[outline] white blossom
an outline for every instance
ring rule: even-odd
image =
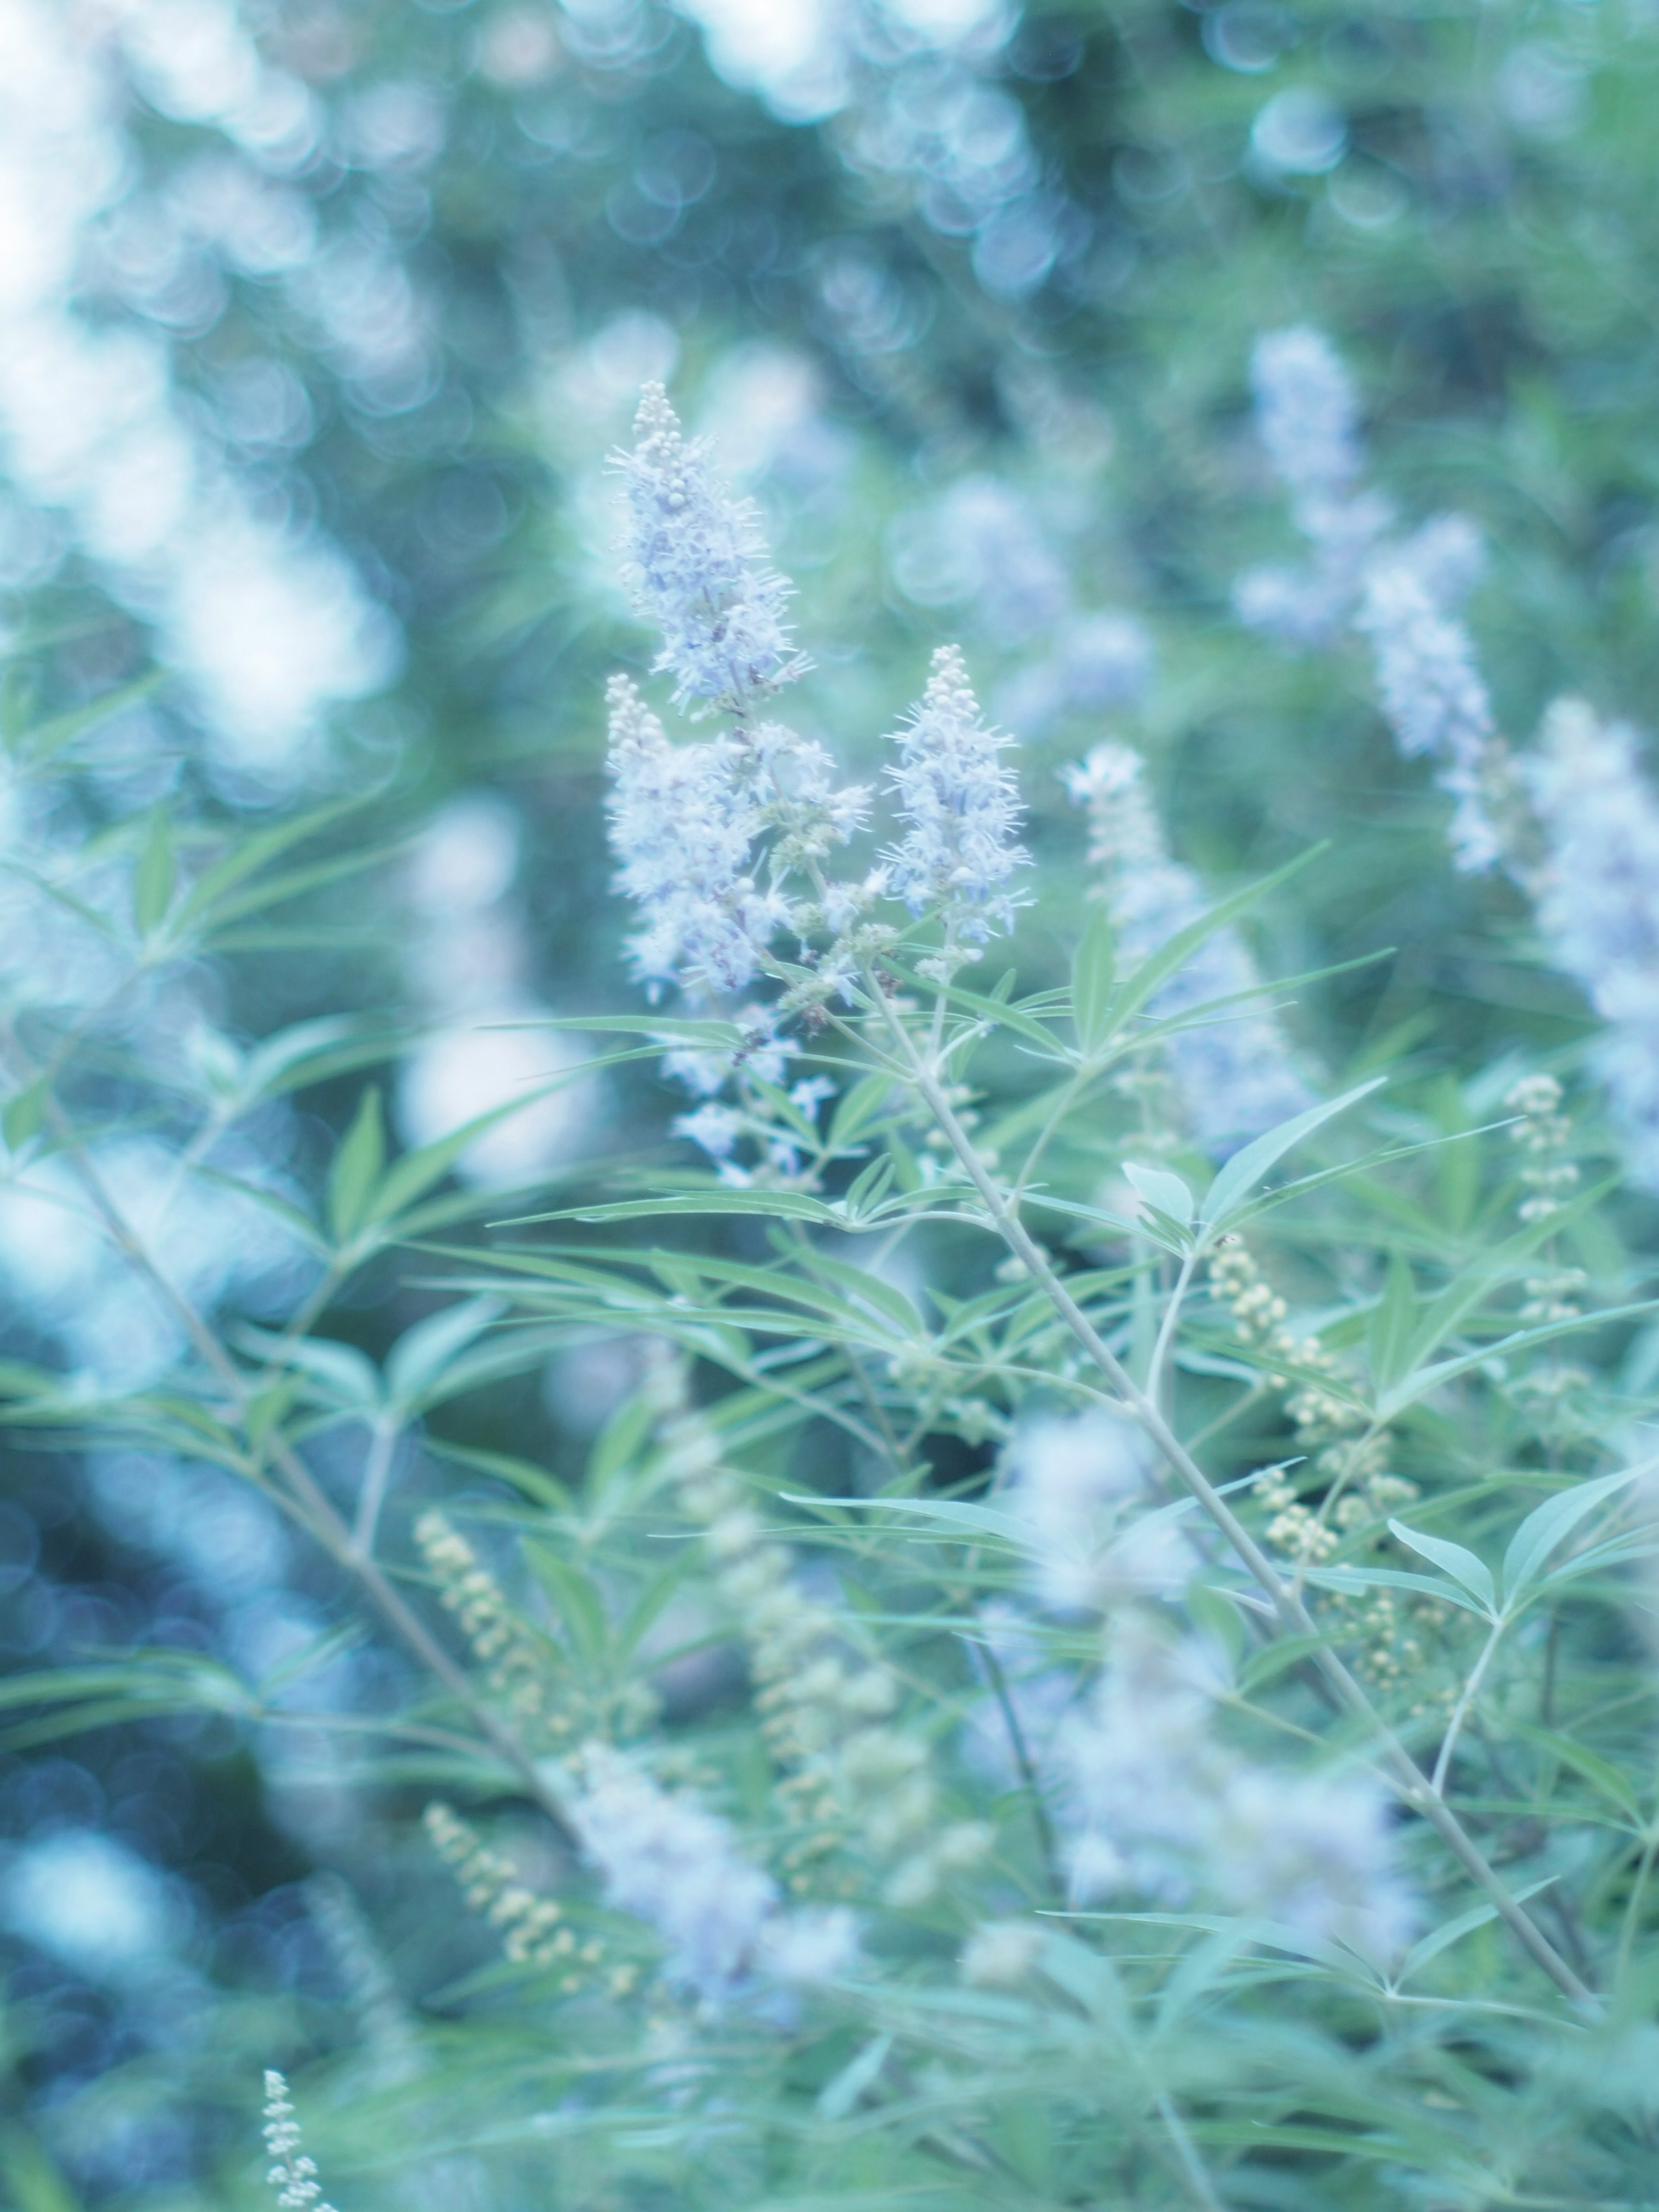
[[[315,2163],[301,2148],[301,2135],[284,2076],[275,2069],[267,2069],[264,2076],[265,2100],[264,2134],[271,2165],[266,2179],[279,2191],[277,2202],[287,2212],[334,2212],[332,2208],[322,2201]]]
[[[805,664],[790,642],[781,614],[793,587],[768,565],[766,548],[752,502],[734,498],[714,472],[705,440],[686,440],[660,384],[646,385],[636,420],[635,448],[613,458],[623,481],[627,513],[626,560],[636,610],[662,632],[665,642],[656,666],[674,678],[676,700],[715,702],[740,709],[796,677]]]
[[[1476,665],[1472,643],[1463,625],[1437,603],[1430,586],[1437,576],[1432,553],[1427,575],[1407,550],[1372,565],[1356,624],[1372,641],[1383,709],[1402,754],[1430,757],[1440,763],[1439,781],[1458,801],[1449,835],[1458,867],[1469,872],[1489,870],[1501,856],[1501,839],[1487,811],[1486,792],[1497,733],[1488,693]]]
[[[1538,924],[1557,963],[1577,981],[1609,1028],[1595,1055],[1635,1178],[1646,1188],[1659,1189],[1659,800],[1639,765],[1636,735],[1627,726],[1602,724],[1583,702],[1559,701],[1546,720],[1541,751],[1528,765],[1529,787],[1545,831],[1548,856],[1538,902]]]
[[[1063,1612],[1099,1609],[1127,1596],[1178,1592],[1195,1565],[1190,1548],[1171,1522],[1161,1514],[1133,1516],[1130,1509],[1143,1504],[1154,1457],[1142,1432],[1123,1418],[1100,1410],[1070,1419],[1048,1417],[1030,1422],[1011,1448],[1009,1510],[1030,1524],[1037,1555],[1032,1571],[1033,1589],[1041,1603]]]
[[[756,1974],[793,1984],[822,1980],[848,1971],[856,1953],[852,1916],[834,1912],[793,1916],[781,1912],[776,1883],[743,1856],[729,1825],[684,1795],[670,1796],[639,1765],[605,1745],[590,1744],[583,1758],[585,1788],[572,1807],[571,1820],[584,1851],[604,1881],[608,1902],[653,1925],[667,1946],[667,1974],[711,2002],[728,1996]]]
[[[1273,1920],[1306,1942],[1339,1936],[1372,1956],[1392,1955],[1409,1936],[1413,1917],[1411,1895],[1394,1871],[1386,1800],[1366,1778],[1282,1771],[1256,1765],[1224,1745],[1212,1728],[1217,1681],[1207,1650],[1192,1639],[1171,1645],[1133,1613],[1117,1623],[1091,1702],[1063,1723],[1057,1744],[1060,1809],[1073,1898],[1081,1904],[1128,1890],[1176,1903],[1209,1895],[1235,1911]]]
[[[744,1127],[744,1115],[734,1108],[709,1098],[691,1112],[677,1116],[672,1126],[675,1134],[690,1139],[714,1160],[728,1158]]]
[[[1258,434],[1278,475],[1295,492],[1333,494],[1345,492],[1359,473],[1363,459],[1357,435],[1358,401],[1346,368],[1324,335],[1309,325],[1297,325],[1263,335],[1254,348],[1251,367]]]
[[[779,1905],[777,1888],[769,1877],[742,1857],[729,1825],[686,1798],[667,1795],[641,1768],[604,1747],[592,1746],[586,1757],[586,1789],[573,1808],[573,1822],[585,1851],[604,1880],[608,1902],[653,1924],[669,1948],[668,1972],[708,1997],[727,1992],[752,1969],[765,1926]]]
[[[775,890],[759,887],[751,872],[753,843],[763,824],[751,792],[740,779],[738,748],[726,738],[674,746],[627,678],[616,677],[609,690],[611,837],[619,861],[617,885],[641,906],[646,922],[630,943],[638,973],[653,986],[672,980],[692,990],[744,988],[753,980],[763,950],[788,915],[787,904]]]
[[[893,891],[916,914],[939,912],[958,939],[981,943],[995,927],[1011,927],[1015,900],[1002,886],[1029,858],[1015,840],[1021,811],[1015,778],[998,757],[1009,741],[984,726],[959,649],[945,646],[933,654],[932,677],[907,726],[895,736],[902,756],[890,779],[908,830],[889,856]]]
[[[847,1907],[830,1907],[775,1916],[763,1929],[757,1959],[759,1968],[769,1979],[789,1984],[811,1984],[827,1983],[851,1972],[858,1962],[859,1950],[856,1917]]]
[[[1090,863],[1097,872],[1124,960],[1137,966],[1205,913],[1211,903],[1197,876],[1171,859],[1161,823],[1144,787],[1141,756],[1124,743],[1106,740],[1063,775],[1073,802],[1087,809],[1091,828]],[[1167,1058],[1196,1137],[1208,1151],[1261,1133],[1312,1104],[1312,1093],[1297,1070],[1288,1042],[1273,1017],[1240,1002],[1168,1038]],[[1261,989],[1261,979],[1249,951],[1235,929],[1223,928],[1206,939],[1179,972],[1152,997],[1148,1011],[1158,1019]]]

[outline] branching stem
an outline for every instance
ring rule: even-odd
[[[1101,1371],[1266,1594],[1286,1632],[1311,1640],[1314,1661],[1341,1706],[1364,1723],[1377,1747],[1382,1770],[1403,1802],[1426,1820],[1526,1950],[1564,1995],[1580,2005],[1595,2004],[1594,1995],[1524,1908],[1514,1899],[1479,1848],[1379,1713],[1347,1667],[1323,1640],[1312,1615],[1191,1456],[1153,1400],[1139,1388],[1085,1316],[1017,1213],[1010,1210],[878,981],[872,976],[867,986],[917,1088],[976,1191],[998,1234],[1042,1289],[1071,1334]]]

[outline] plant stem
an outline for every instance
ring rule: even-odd
[[[512,1769],[527,1795],[568,1838],[572,1835],[564,1804],[526,1747],[476,1693],[465,1671],[441,1644],[378,1564],[358,1545],[353,1533],[293,1445],[277,1431],[271,1431],[266,1447],[315,1537],[333,1559],[359,1581],[377,1611],[414,1656],[459,1704],[491,1747]],[[114,1200],[59,1105],[52,1099],[47,1108],[47,1121],[112,1243],[153,1286],[174,1315],[195,1351],[227,1396],[246,1429],[253,1392],[210,1326],[160,1267]]]
[[[1431,1786],[1437,1795],[1442,1794],[1459,1733],[1508,1621],[1502,1618],[1492,1625],[1492,1631],[1451,1715],[1431,1780]]]
[[[998,1234],[1043,1289],[1069,1331],[1097,1366],[1265,1592],[1286,1632],[1314,1641],[1312,1657],[1342,1706],[1365,1723],[1378,1747],[1383,1771],[1404,1803],[1424,1817],[1488,1899],[1520,1943],[1564,1995],[1582,2006],[1595,2002],[1591,1991],[1507,1888],[1343,1662],[1323,1640],[1316,1621],[1189,1454],[1152,1400],[1139,1389],[1072,1297],[1039,1245],[1005,1202],[879,982],[872,976],[868,987],[915,1085],[972,1182]]]

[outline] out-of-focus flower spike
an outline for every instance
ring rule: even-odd
[[[1383,710],[1401,750],[1408,757],[1427,756],[1441,763],[1441,782],[1458,800],[1450,834],[1456,866],[1466,872],[1490,870],[1502,856],[1503,840],[1485,804],[1497,733],[1489,696],[1476,664],[1472,643],[1463,624],[1438,605],[1424,571],[1407,547],[1396,556],[1376,563],[1368,575],[1357,625],[1372,641]]]
[[[1196,875],[1171,858],[1162,824],[1144,786],[1140,756],[1126,743],[1105,740],[1062,776],[1073,801],[1087,810],[1091,834],[1089,856],[1126,961],[1138,965],[1202,915],[1211,902]],[[1212,1153],[1261,1133],[1312,1104],[1313,1094],[1296,1069],[1294,1054],[1276,1020],[1242,1001],[1201,1024],[1172,1034],[1165,1048],[1169,1066],[1195,1137]],[[1149,1012],[1159,1018],[1257,989],[1261,980],[1249,947],[1230,927],[1213,933],[1152,1000]]]
[[[1363,457],[1357,434],[1358,404],[1351,378],[1327,337],[1310,325],[1298,325],[1262,335],[1253,350],[1251,370],[1258,434],[1278,476],[1297,495],[1346,493],[1360,472]]]
[[[1528,781],[1545,831],[1548,854],[1538,896],[1538,925],[1558,964],[1577,981],[1609,1029],[1595,1056],[1635,1180],[1647,1189],[1659,1189],[1659,800],[1639,766],[1635,733],[1625,725],[1603,725],[1583,701],[1558,701],[1546,718],[1541,750],[1526,762]]]

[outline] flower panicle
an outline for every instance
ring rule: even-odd
[[[266,2179],[278,2192],[277,2202],[285,2212],[333,2212],[333,2208],[323,2200],[315,2161],[303,2151],[301,2133],[284,2075],[275,2069],[266,2069],[264,2078],[264,2137],[271,2163]]]
[[[1595,1055],[1635,1179],[1646,1189],[1659,1189],[1659,797],[1642,769],[1636,732],[1626,725],[1602,723],[1585,702],[1557,701],[1545,719],[1540,751],[1526,763],[1527,783],[1541,825],[1548,854],[1539,883],[1538,921],[1556,963],[1579,984],[1608,1027]]]
[[[935,651],[929,683],[904,728],[895,734],[901,757],[889,780],[908,831],[887,857],[892,890],[915,914],[939,911],[955,939],[981,945],[995,929],[1011,928],[1017,900],[1005,887],[1014,872],[1030,862],[1016,836],[1023,811],[1014,775],[1000,757],[1012,741],[984,725],[960,648],[949,645]]]
[[[1226,1000],[1217,1016],[1171,1032],[1164,1050],[1194,1135],[1211,1152],[1261,1133],[1311,1104],[1313,1093],[1297,1070],[1294,1054],[1277,1020],[1248,1003],[1261,982],[1252,955],[1236,929],[1214,932],[1154,996],[1149,1011],[1161,1018]],[[1144,784],[1144,761],[1133,746],[1106,739],[1061,775],[1069,794],[1088,816],[1090,864],[1097,875],[1093,894],[1106,902],[1125,959],[1139,965],[1203,915],[1210,902],[1197,876],[1171,857],[1162,822]]]
[[[629,678],[617,675],[609,685],[611,842],[618,860],[617,885],[639,906],[647,919],[629,944],[636,972],[654,994],[672,981],[699,994],[710,990],[742,991],[754,980],[770,941],[789,918],[789,905],[777,889],[757,882],[754,848],[764,823],[738,747],[726,738],[676,747]]]
[[[1503,837],[1486,805],[1497,733],[1491,702],[1468,631],[1435,595],[1436,572],[1412,557],[1408,548],[1401,556],[1378,561],[1369,573],[1356,624],[1373,644],[1383,710],[1402,754],[1431,757],[1440,763],[1440,782],[1458,801],[1449,835],[1457,866],[1467,872],[1486,872],[1503,856]]]
[[[742,712],[799,676],[808,664],[792,643],[781,616],[793,587],[771,568],[755,505],[732,495],[711,467],[708,441],[687,438],[661,384],[646,385],[636,418],[634,447],[612,457],[623,481],[626,514],[625,559],[635,609],[664,635],[657,667],[673,678],[677,703]]]
[[[857,1957],[856,1926],[851,1913],[842,1910],[787,1913],[772,1878],[744,1857],[730,1825],[685,1795],[670,1795],[636,1762],[604,1743],[588,1744],[581,1763],[582,1789],[572,1805],[572,1821],[585,1855],[602,1878],[608,1903],[654,1927],[668,1948],[667,1973],[710,2004],[731,1996],[756,1977],[782,1983],[823,1982],[849,1971]]]
[[[1264,334],[1255,346],[1250,367],[1258,435],[1278,476],[1294,493],[1332,496],[1346,493],[1359,475],[1364,461],[1358,434],[1358,403],[1352,380],[1333,346],[1322,332],[1304,324]]]

